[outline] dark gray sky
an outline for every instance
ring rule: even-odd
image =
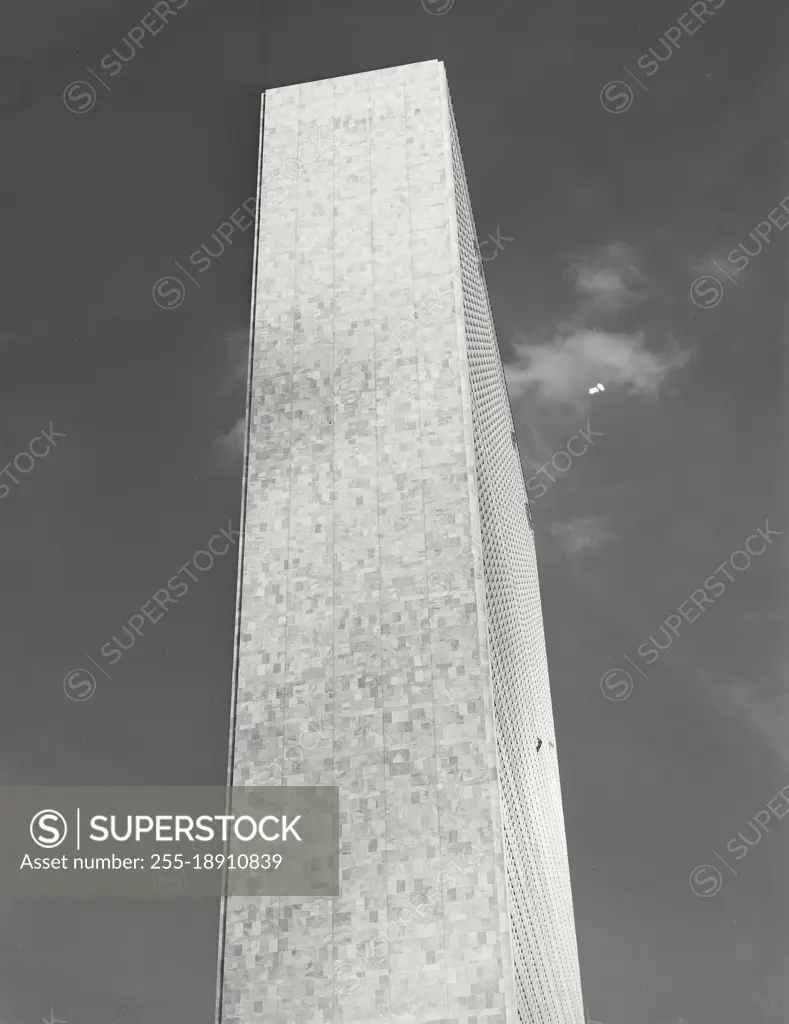
[[[447,0],[279,3],[191,0],[152,36],[114,76],[111,52],[154,6],[136,2],[13,0],[0,10],[3,249],[0,402],[0,462],[5,466],[50,424],[65,437],[0,499],[4,689],[0,767],[3,783],[223,783],[225,770],[235,596],[235,556],[225,557],[127,651],[87,701],[68,700],[61,680],[99,650],[240,508],[237,424],[242,412],[252,264],[252,230],[237,236],[173,310],[156,306],[151,289],[214,233],[255,190],[259,97],[263,89],[435,58],[446,62],[479,236],[507,236],[486,270],[528,478],[588,423],[603,437],[552,481],[533,503],[584,989],[590,1018],[609,1024],[785,1024],[789,1016],[789,903],[785,889],[789,820],[777,793],[789,784],[789,698],[785,665],[787,536],[777,538],[743,570],[719,570],[705,592],[717,595],[650,665],[636,650],[651,636],[667,645],[661,626],[758,528],[789,532],[786,495],[786,243],[776,226],[759,254],[755,230],[786,196],[787,19],[780,3],[655,4],[647,0],[458,0],[442,15]],[[209,1022],[213,1015],[216,906],[208,901],[27,902],[4,900],[0,922],[0,1011],[6,1024],[35,1024],[51,1008],[70,1024]],[[720,892],[697,896],[688,876],[705,863],[721,867]],[[755,841],[753,819],[772,802],[766,833],[737,860],[737,832]],[[614,668],[631,672],[633,689],[618,675],[604,694],[600,677]],[[694,882],[703,894],[720,884],[706,868]]]

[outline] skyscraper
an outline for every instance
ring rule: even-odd
[[[227,900],[223,928],[221,1015],[226,1024],[348,1022],[508,1022],[582,1024],[583,1013],[562,807],[531,518],[443,64],[430,62],[267,91],[264,97],[239,599],[237,671],[229,773],[234,785],[337,785],[340,793],[341,895],[303,905],[269,900],[254,907]]]

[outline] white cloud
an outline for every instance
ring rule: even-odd
[[[634,394],[655,397],[668,374],[684,366],[691,355],[673,343],[657,353],[646,346],[644,332],[618,333],[600,325],[610,324],[612,314],[617,313],[639,296],[643,275],[636,265],[636,255],[633,247],[615,242],[585,256],[572,258],[569,265],[575,291],[581,298],[578,309],[554,323],[540,338],[516,338],[513,345],[518,362],[505,365],[505,375],[512,400],[529,392],[549,402],[568,403],[584,409],[589,400],[589,389],[600,382],[606,387],[619,385]]]
[[[578,329],[543,344],[516,343],[515,348],[519,362],[505,366],[505,375],[512,400],[532,391],[547,401],[566,402],[582,406],[588,401],[588,389],[600,380],[606,388],[612,385],[624,386],[632,393],[656,397],[661,385],[669,373],[687,364],[690,354],[674,346],[658,353],[648,350],[642,336],[618,334],[586,328]]]

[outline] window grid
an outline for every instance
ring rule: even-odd
[[[466,340],[471,385],[472,411],[497,738],[505,819],[505,854],[517,984],[519,1021],[523,1024],[580,1024],[584,1020],[570,882],[532,521],[476,235],[451,101],[449,107]],[[554,741],[536,755],[537,736]]]

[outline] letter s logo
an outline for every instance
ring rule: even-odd
[[[626,82],[615,80],[605,84],[599,96],[601,105],[606,112],[614,114],[620,114],[627,111],[633,103],[634,95],[632,88]]]
[[[68,84],[63,93],[63,101],[66,108],[71,112],[77,114],[83,114],[89,112],[95,105],[97,98],[97,93],[92,84],[82,80],[78,80]]]
[[[159,279],[154,285],[152,290],[154,301],[160,308],[169,310],[174,309],[181,305],[186,295],[186,288],[180,279],[171,275]]]
[[[65,840],[68,829],[64,816],[58,811],[48,809],[38,812],[31,821],[30,828],[30,836],[38,846],[49,849],[57,846]]]

